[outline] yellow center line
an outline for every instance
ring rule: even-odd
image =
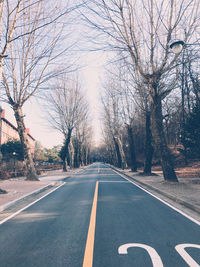
[[[88,232],[86,245],[85,252],[84,256],[83,267],[92,267],[93,263],[93,255],[94,245],[95,235],[96,217],[97,202],[98,196],[98,186],[99,182],[96,182],[96,184],[94,196],[92,208],[90,220],[89,228]]]

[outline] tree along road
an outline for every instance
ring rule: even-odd
[[[51,266],[84,267],[146,267],[150,266],[159,267],[179,267],[189,266],[196,267],[200,266],[200,224],[186,217],[130,182],[105,165],[98,163],[92,165],[83,172],[75,175],[67,180],[64,185],[11,219],[0,225],[0,267],[30,266],[39,267]]]

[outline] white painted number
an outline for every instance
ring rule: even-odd
[[[145,249],[148,253],[151,258],[153,266],[154,267],[163,267],[163,265],[162,261],[160,257],[154,248],[151,247],[143,244],[135,243],[131,243],[129,244],[125,244],[119,247],[118,252],[120,254],[128,254],[127,249],[133,247],[137,247]]]
[[[194,261],[192,257],[185,251],[185,248],[196,248],[200,249],[200,245],[190,244],[179,244],[181,245],[177,245],[175,248],[177,251],[185,261],[190,267],[200,267],[200,265]]]
[[[128,249],[133,247],[137,247],[145,249],[148,253],[151,259],[153,266],[154,267],[164,267],[164,266],[160,257],[154,248],[150,247],[150,246],[138,243],[129,243],[127,244],[121,245],[118,249],[118,253],[121,254],[128,254]],[[190,267],[200,267],[200,266],[185,250],[185,248],[196,248],[200,249],[200,245],[192,244],[180,244],[175,247],[176,250],[184,260]]]

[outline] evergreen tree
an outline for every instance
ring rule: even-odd
[[[11,158],[15,158],[20,161],[23,161],[24,159],[22,146],[20,141],[16,140],[11,140],[6,143],[2,144],[0,147],[1,152],[4,160],[9,160]]]
[[[185,124],[183,129],[184,133],[181,137],[181,142],[184,147],[185,151],[187,157],[192,158],[200,158],[200,106],[198,103],[193,109],[191,113],[186,120]]]

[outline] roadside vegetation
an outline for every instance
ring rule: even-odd
[[[71,1],[59,1],[59,6],[55,1],[31,0],[30,1],[18,0],[10,1],[2,0],[0,3],[0,40],[1,44],[0,49],[0,79],[2,83],[1,94],[3,101],[9,104],[13,111],[15,117],[20,140],[22,146],[27,180],[38,180],[37,174],[34,165],[33,159],[30,151],[24,118],[23,108],[25,103],[29,102],[36,94],[41,96],[42,92],[46,86],[46,82],[63,73],[72,70],[71,66],[68,58],[68,64],[61,64],[58,60],[67,60],[68,51],[73,45],[69,40],[70,31],[72,30],[70,25],[72,20],[71,13],[79,6]],[[68,35],[68,44],[64,47],[61,45],[66,39]]]
[[[19,177],[26,177],[26,167],[24,161],[24,156],[21,144],[21,142],[17,140],[11,140],[6,143],[0,146],[0,157],[1,155],[0,162],[1,166],[0,175],[1,180]],[[61,169],[62,167],[61,160],[59,156],[59,151],[60,153],[61,146],[56,146],[51,149],[43,148],[38,141],[36,144],[35,152],[33,156],[33,160],[37,175],[42,174],[42,172],[49,170]]]
[[[109,135],[110,131],[106,128],[110,125],[107,122],[108,117],[103,112],[104,124],[104,142],[107,142],[107,145],[103,144],[94,150],[92,156],[94,160],[108,163],[120,168],[129,168],[134,172],[138,171],[146,175],[153,175],[156,173],[162,174],[162,167],[160,163],[159,157],[153,147],[154,147],[153,139],[151,137],[152,143],[152,152],[149,168],[150,166],[150,172],[145,172],[147,158],[146,147],[146,119],[144,114],[136,111],[131,133],[134,137],[130,140],[130,134],[127,130],[127,125],[121,123],[119,128],[119,120],[116,128],[119,132],[121,148],[120,151],[116,145],[116,138],[114,139]],[[200,136],[200,104],[192,96],[191,106],[193,106],[190,112],[185,112],[185,123],[182,125],[182,117],[180,111],[181,107],[178,104],[178,99],[176,96],[176,105],[173,103],[170,108],[168,105],[166,110],[164,109],[165,114],[164,125],[165,133],[172,158],[175,170],[178,177],[200,177],[200,142],[199,144]],[[132,151],[133,147],[136,156],[133,167]],[[123,157],[119,152],[123,150]],[[111,109],[109,118],[111,118],[112,108]],[[117,106],[115,105],[111,105],[110,107]],[[113,125],[111,129],[115,129]],[[134,142],[134,146],[132,146],[132,142]]]
[[[76,5],[73,1],[59,1],[59,5],[54,1],[26,1],[20,0],[10,1],[2,0],[0,4],[0,39],[1,43],[0,64],[0,72],[2,100],[9,104],[13,111],[16,120],[22,152],[16,147],[11,149],[9,144],[5,144],[6,148],[1,147],[2,155],[2,167],[12,165],[14,177],[18,169],[23,170],[27,180],[38,180],[39,166],[51,165],[61,163],[64,171],[97,161],[107,162],[121,168],[130,168],[133,172],[141,171],[146,175],[152,175],[158,166],[162,171],[165,181],[179,182],[175,171],[177,167],[188,166],[200,160],[200,80],[199,76],[200,38],[200,19],[199,14],[200,4],[199,0],[184,0],[164,1],[142,0],[138,3],[132,0],[123,1],[117,0],[79,0]],[[79,48],[76,41],[71,37],[75,31],[74,25],[79,23],[83,26],[89,27],[87,38],[92,40],[86,49],[106,51],[108,60],[102,81],[101,100],[101,107],[102,145],[95,149],[92,139],[91,116],[88,102],[84,93],[82,81],[78,76],[79,65],[77,60],[71,60],[66,56],[72,56]],[[46,103],[47,119],[53,128],[61,132],[63,136],[61,147],[50,150],[43,148],[37,143],[35,155],[31,154],[28,142],[23,110],[24,104],[30,101],[35,95]],[[172,44],[178,39],[183,49],[176,53],[172,52]]]
[[[63,144],[59,155],[63,162],[63,171],[67,171],[68,166],[71,168],[78,167],[81,165],[87,165],[89,162],[90,152],[92,144],[92,130],[90,124],[89,104],[83,91],[79,79],[73,75],[65,75],[56,80],[56,81],[51,87],[51,93],[47,97],[48,109],[48,119],[50,123],[53,128],[58,130],[63,136]]]
[[[195,106],[199,106],[200,85],[199,80],[199,57],[200,47],[199,24],[200,20],[199,16],[200,2],[195,0],[189,2],[185,0],[167,1],[169,0],[157,1],[150,0],[137,2],[132,0],[124,1],[117,0],[95,1],[83,1],[87,13],[83,13],[85,23],[90,26],[93,35],[95,39],[96,49],[112,50],[110,64],[107,68],[102,97],[102,119],[104,127],[104,140],[109,160],[117,166],[124,168],[127,164],[136,171],[142,154],[145,175],[151,174],[152,160],[158,162],[162,168],[163,176],[166,181],[178,182],[174,167],[175,160],[171,146],[179,147],[186,162],[192,156],[195,144],[191,152],[194,136],[186,135],[191,125],[190,119]],[[182,49],[174,51],[172,47],[176,40]],[[195,122],[191,129],[195,132],[199,127],[199,121]],[[196,139],[199,151],[199,145]]]

